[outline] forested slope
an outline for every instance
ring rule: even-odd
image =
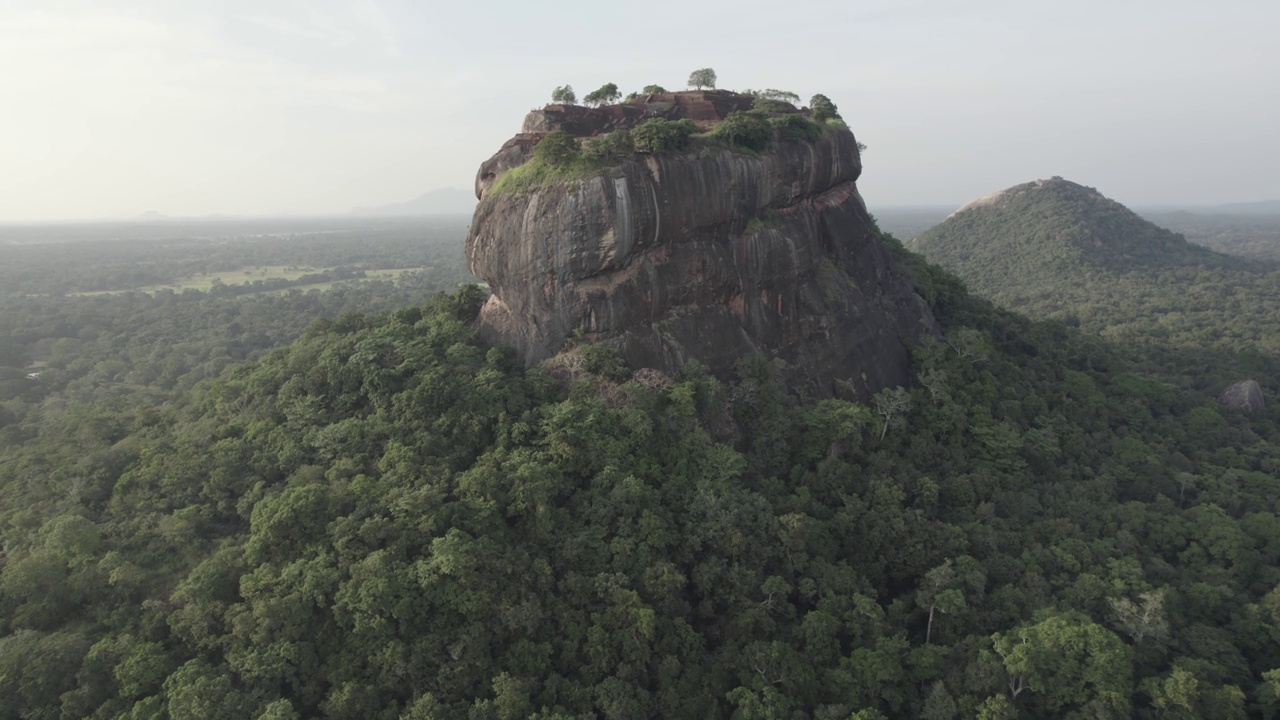
[[[469,329],[484,295],[473,289],[387,314],[317,324],[298,342],[195,388],[171,405],[63,420],[7,454],[0,468],[0,520],[4,543],[0,612],[0,717],[361,718],[1243,717],[1275,711],[1280,663],[1280,536],[1276,410],[1245,417],[1156,377],[1136,373],[1103,342],[1052,323],[1032,323],[970,297],[952,277],[904,255],[947,332],[945,341],[918,348],[916,388],[884,391],[868,407],[834,400],[809,405],[786,394],[768,363],[745,357],[729,383],[689,366],[679,378],[632,371],[591,345],[525,372],[508,351],[479,344]]]

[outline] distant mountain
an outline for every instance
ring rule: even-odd
[[[1014,306],[1062,295],[1065,284],[1076,288],[1098,279],[1099,275],[1158,270],[1187,265],[1218,265],[1231,260],[1208,249],[1188,242],[1183,236],[1157,226],[1095,190],[1057,177],[1018,185],[971,202],[934,227],[918,236],[909,247],[960,276],[972,289],[999,302]]]
[[[1280,200],[1265,200],[1267,201],[1245,202],[1233,203],[1218,205],[1208,209],[1211,212],[1225,214],[1270,215],[1280,215]]]
[[[364,216],[392,216],[446,214],[469,214],[473,212],[477,201],[473,191],[459,188],[438,188],[405,202],[372,207],[362,207],[351,210],[352,214]]]

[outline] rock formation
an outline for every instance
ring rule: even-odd
[[[1250,379],[1235,383],[1225,389],[1219,397],[1219,401],[1224,405],[1250,412],[1256,412],[1262,410],[1265,404],[1261,388],[1257,381]]]
[[[527,161],[540,138],[554,129],[585,136],[636,125],[652,117],[692,119],[704,128],[751,104],[750,96],[716,92],[667,93],[600,109],[554,106],[530,114],[522,131],[481,167],[476,180],[477,206],[466,246],[471,271],[488,283],[492,292],[479,321],[485,338],[514,347],[529,365],[556,354],[571,336],[615,345],[631,365],[673,372],[693,358],[724,375],[741,355],[758,352],[781,361],[783,375],[793,387],[817,396],[850,395],[864,399],[882,388],[910,384],[909,346],[921,336],[938,332],[930,309],[899,270],[868,215],[855,183],[862,171],[857,141],[846,128],[831,126],[816,141],[774,141],[767,151],[749,154],[704,140],[675,155],[633,154],[597,174],[517,192],[490,192],[501,174]]]

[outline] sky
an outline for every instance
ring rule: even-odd
[[[436,188],[471,187],[476,170],[559,85],[571,84],[580,96],[610,81],[626,92],[651,84],[680,89],[693,69],[713,67],[724,89],[770,88],[830,96],[867,150],[859,188],[871,207],[955,204],[1019,183],[1058,174],[1130,205],[1200,205],[1280,198],[1280,3],[1273,0],[1073,0],[1067,3],[1038,0],[769,0],[648,0],[644,3],[416,0],[0,0],[0,222],[124,218],[152,211],[174,216],[324,214],[404,201]]]

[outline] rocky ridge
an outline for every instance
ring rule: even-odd
[[[482,165],[476,180],[477,206],[466,246],[470,267],[493,290],[478,322],[486,339],[513,347],[529,365],[557,354],[571,337],[615,345],[631,365],[673,372],[692,359],[703,362],[718,374],[727,373],[740,356],[757,352],[775,360],[791,386],[817,396],[844,395],[865,399],[880,389],[910,383],[910,344],[938,330],[930,309],[898,267],[865,208],[855,184],[862,170],[857,140],[844,126],[829,126],[816,141],[775,141],[762,153],[745,152],[704,140],[675,154],[635,153],[596,174],[516,192],[490,193],[501,174],[528,161],[539,139],[555,129],[586,137],[635,126],[652,118],[690,119],[707,129],[734,112],[751,107],[751,96],[717,91],[661,94],[598,109],[551,105],[528,115],[522,131]]]

